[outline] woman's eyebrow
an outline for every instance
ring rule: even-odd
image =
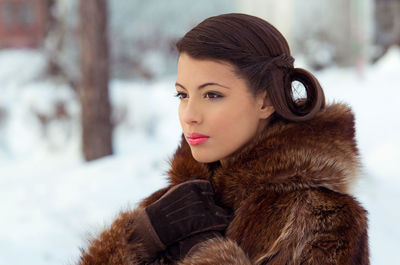
[[[205,83],[199,86],[198,89],[200,90],[208,86],[210,86],[214,85],[229,89],[229,87],[222,85],[218,83],[212,82],[207,82],[209,83]],[[184,89],[186,89],[183,85],[177,82],[176,81],[175,86],[178,86]]]

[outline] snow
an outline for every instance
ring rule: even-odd
[[[94,235],[110,223],[119,211],[134,207],[143,198],[166,184],[166,173],[168,162],[180,138],[180,129],[177,117],[177,99],[173,97],[174,76],[153,82],[140,82],[113,80],[110,84],[111,98],[114,109],[113,118],[118,122],[114,135],[116,154],[85,164],[80,153],[79,106],[74,92],[66,85],[44,78],[44,57],[40,52],[24,51],[0,51],[0,57],[0,142],[0,207],[2,214],[0,221],[0,264],[9,265],[32,264],[68,264],[76,262],[79,256],[79,247],[85,247],[89,235]],[[368,65],[361,69],[332,68],[316,74],[324,89],[329,102],[337,101],[350,103],[356,114],[357,136],[364,168],[362,176],[355,190],[355,195],[369,212],[371,264],[397,264],[396,251],[400,243],[400,212],[395,210],[400,202],[399,160],[400,156],[400,120],[397,116],[397,101],[400,95],[397,78],[400,68],[400,49],[393,49],[376,65]],[[68,114],[59,119],[55,119],[57,111],[56,105],[61,102]]]

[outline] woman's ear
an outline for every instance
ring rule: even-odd
[[[264,93],[261,93],[257,96],[258,106],[259,115],[260,119],[266,119],[270,117],[275,111],[275,110],[268,96],[266,91],[262,92]]]

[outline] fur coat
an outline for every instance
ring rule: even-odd
[[[129,238],[135,228],[135,217],[140,209],[158,199],[172,186],[194,178],[210,180],[215,190],[216,204],[234,210],[234,218],[227,229],[225,237],[204,242],[192,253],[178,264],[185,265],[205,265],[218,264],[222,265],[257,264],[279,265],[286,264],[319,264],[364,265],[369,264],[369,253],[366,212],[348,192],[359,170],[358,152],[355,140],[354,117],[347,105],[335,104],[322,109],[313,120],[299,123],[288,123],[278,121],[269,126],[246,146],[232,155],[226,163],[203,164],[194,160],[184,137],[172,160],[169,175],[170,186],[156,192],[141,203],[136,210],[121,213],[111,226],[100,234],[97,239],[93,239],[87,250],[83,250],[80,263],[89,265],[100,264],[148,264],[152,262],[143,249],[141,243]]]

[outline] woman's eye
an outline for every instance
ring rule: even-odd
[[[182,92],[177,92],[175,96],[180,99],[182,99],[187,98],[187,94]]]
[[[205,98],[213,99],[222,98],[222,97],[221,95],[214,92],[208,92],[205,94]]]

